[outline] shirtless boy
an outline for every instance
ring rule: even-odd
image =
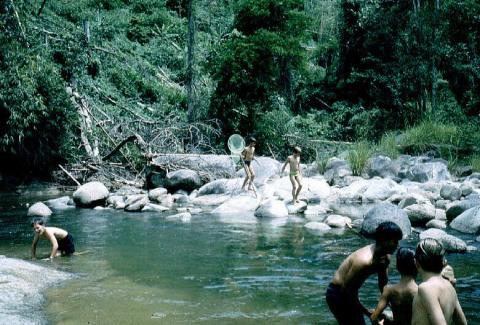
[[[377,273],[379,289],[381,293],[388,280],[388,276],[387,271],[390,260],[390,255],[396,250],[398,243],[402,238],[402,232],[398,225],[392,222],[383,222],[377,228],[375,234],[375,244],[368,245],[355,251],[344,260],[336,272],[332,281],[327,288],[326,299],[329,307],[340,325],[360,325],[365,324],[363,315],[370,317],[370,312],[360,302],[358,296],[359,289],[370,275]]]
[[[383,311],[389,303],[393,313],[393,322],[388,322],[388,324],[401,325],[410,325],[412,318],[412,303],[418,289],[415,279],[417,272],[413,250],[406,248],[400,248],[396,253],[397,269],[401,276],[400,283],[393,285],[386,285],[384,289],[378,304],[371,316],[372,322],[378,321]]]
[[[68,232],[63,229],[55,227],[46,227],[42,219],[36,219],[32,222],[32,226],[34,229],[35,234],[32,245],[32,259],[36,259],[36,250],[37,244],[40,238],[47,239],[51,242],[52,248],[49,259],[52,259],[58,255],[57,251],[61,251],[61,255],[70,255],[74,253],[75,249],[72,236]]]
[[[290,172],[289,176],[292,184],[292,198],[293,196],[292,203],[299,203],[298,197],[303,185],[302,184],[302,178],[300,166],[300,159],[301,149],[298,147],[294,147],[292,155],[288,156],[282,168],[281,173],[283,173],[288,163],[290,167]]]
[[[427,238],[420,241],[417,246],[415,254],[416,265],[419,273],[423,281],[418,288],[418,293],[413,300],[412,321],[412,325],[451,324],[468,324],[465,316],[458,300],[456,292],[451,283],[446,279],[442,277],[441,273],[445,263],[444,257],[445,251],[441,243],[432,238]]]
[[[252,138],[249,139],[249,145],[242,151],[241,155],[244,162],[244,166],[246,174],[246,176],[241,189],[245,190],[245,188],[248,184],[248,190],[254,190],[253,185],[253,181],[255,177],[255,175],[252,167],[251,164],[254,159],[254,155],[256,143],[256,139],[252,137]]]

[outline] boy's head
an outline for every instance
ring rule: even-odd
[[[300,155],[301,153],[301,148],[297,146],[296,145],[293,149],[293,153],[296,155]]]
[[[41,219],[34,219],[31,224],[35,232],[39,234],[42,234],[45,228],[45,224],[43,220]]]
[[[249,145],[255,145],[257,141],[256,140],[254,137],[250,137],[248,140]]]
[[[402,247],[398,249],[396,256],[396,265],[397,269],[401,275],[410,276],[415,277],[417,274],[417,269],[415,263],[415,253],[412,249]]]
[[[415,259],[417,263],[417,266],[419,266],[425,271],[429,272],[440,273],[444,266],[444,260],[445,250],[441,243],[435,239],[431,238],[425,238],[418,243],[415,254]]]
[[[395,251],[398,246],[398,242],[402,239],[403,235],[402,231],[398,225],[390,221],[382,222],[376,229],[375,235],[376,245],[380,247],[382,251],[387,254],[391,254]]]

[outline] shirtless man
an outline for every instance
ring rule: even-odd
[[[292,155],[288,156],[282,168],[281,173],[283,173],[288,163],[290,167],[290,172],[289,176],[292,184],[292,198],[293,196],[292,203],[299,203],[298,197],[303,185],[302,184],[302,178],[300,166],[300,159],[301,149],[298,147],[294,147]]]
[[[383,311],[389,303],[393,313],[393,322],[388,322],[388,324],[399,325],[410,325],[412,318],[412,305],[413,299],[417,292],[418,288],[415,279],[417,272],[413,250],[406,248],[401,248],[397,251],[396,258],[396,266],[401,276],[400,283],[393,285],[386,285],[384,289],[378,304],[371,316],[372,322],[378,321]]]
[[[34,229],[35,235],[33,240],[31,254],[32,252],[32,259],[36,259],[36,250],[37,244],[40,238],[49,239],[52,245],[52,248],[49,259],[52,259],[58,255],[57,251],[61,251],[61,255],[70,255],[74,253],[75,249],[72,236],[68,232],[63,229],[55,227],[46,227],[42,219],[37,219],[32,222],[32,226]]]
[[[413,300],[412,321],[412,325],[416,325],[459,324],[466,325],[467,321],[459,302],[454,288],[448,280],[442,277],[441,273],[445,263],[444,257],[445,251],[441,243],[432,238],[427,238],[419,241],[415,254],[416,266],[423,281],[418,288],[418,293]]]
[[[253,189],[255,191],[253,183],[255,176],[253,169],[251,165],[252,161],[255,159],[254,156],[255,149],[256,143],[256,139],[252,137],[252,138],[249,139],[249,145],[242,151],[241,155],[244,162],[244,167],[246,174],[246,176],[241,189],[245,190],[245,188],[248,183],[248,190],[252,190]]]
[[[370,311],[361,304],[358,297],[358,291],[368,277],[377,272],[379,289],[381,293],[388,280],[388,276],[387,271],[390,260],[390,255],[396,250],[398,243],[402,238],[402,232],[398,225],[392,222],[383,222],[377,228],[375,234],[375,244],[368,245],[355,251],[344,260],[336,272],[332,281],[327,288],[326,299],[329,307],[340,325],[360,325],[365,324],[363,315],[371,316]]]

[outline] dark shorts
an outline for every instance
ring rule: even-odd
[[[250,166],[251,165],[251,161],[247,160],[244,161],[244,162],[246,166]]]
[[[63,255],[70,255],[74,253],[75,251],[74,243],[71,234],[67,234],[67,236],[62,239],[58,241],[58,249],[62,254]]]
[[[365,322],[362,308],[356,296],[352,296],[342,293],[341,286],[330,283],[327,289],[326,294],[326,300],[329,307],[331,311],[340,325],[365,325]]]

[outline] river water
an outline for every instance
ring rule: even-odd
[[[83,255],[56,259],[52,262],[42,261],[29,262],[30,248],[33,233],[26,215],[25,202],[35,203],[36,198],[20,198],[4,195],[0,202],[0,254],[9,258],[2,260],[41,269],[43,283],[30,279],[30,290],[43,299],[23,299],[21,303],[0,299],[0,308],[10,311],[8,324],[192,324],[335,324],[324,299],[325,290],[336,268],[348,254],[369,242],[351,230],[319,236],[306,231],[301,217],[287,220],[257,220],[250,216],[234,216],[194,215],[190,223],[168,221],[160,213],[126,213],[121,211],[73,209],[55,212],[49,219],[49,225],[65,228],[74,236],[77,249]],[[480,254],[475,252],[463,255],[459,254],[447,255],[448,261],[455,268],[458,295],[470,324],[480,324]],[[361,291],[361,301],[372,309],[379,298],[375,278],[370,278]],[[5,285],[6,265],[0,258],[0,296],[17,289]],[[47,256],[51,247],[47,241],[41,241],[38,254]],[[392,262],[391,281],[396,282],[398,278]],[[27,321],[21,317],[29,307],[32,311]],[[413,247],[415,240],[402,241],[401,245]]]

